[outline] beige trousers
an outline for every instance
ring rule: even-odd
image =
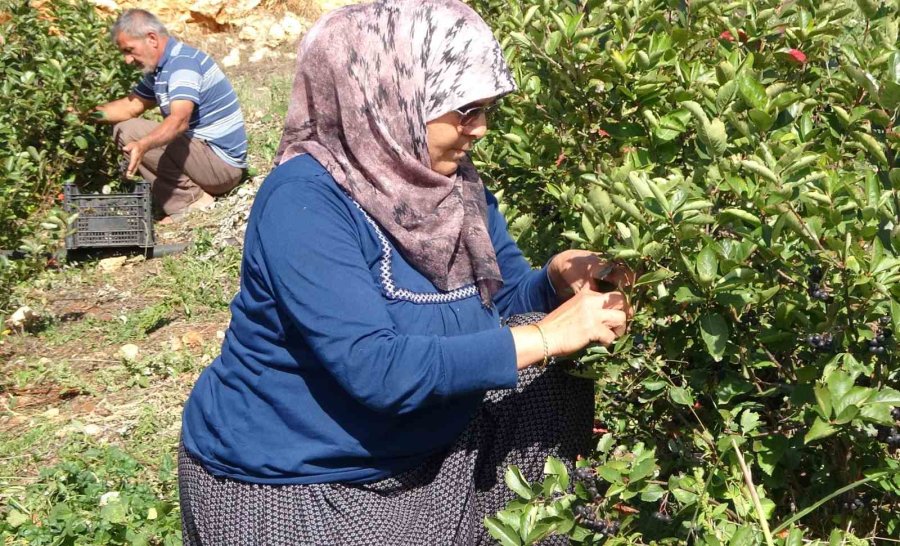
[[[239,184],[243,176],[243,170],[225,163],[205,141],[180,135],[167,145],[147,151],[143,157],[138,169],[142,177],[151,183],[151,192],[155,203],[168,215],[178,213],[197,201],[207,193],[214,196],[226,193]],[[139,117],[115,124],[113,134],[119,149],[151,132],[159,124]]]

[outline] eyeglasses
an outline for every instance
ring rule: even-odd
[[[498,110],[500,105],[499,102],[495,102],[485,105],[479,105],[452,110],[461,116],[458,124],[466,126],[470,124],[483,114],[487,117],[491,115]]]

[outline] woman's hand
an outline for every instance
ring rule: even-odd
[[[635,275],[627,266],[618,263],[604,261],[595,253],[589,251],[573,249],[561,252],[552,258],[548,268],[550,279],[561,301],[566,301],[584,288],[588,288],[594,291],[600,291],[601,283],[608,283],[620,290],[624,289],[634,283]]]
[[[547,356],[564,356],[575,352],[592,343],[609,345],[625,332],[630,314],[630,309],[624,295],[619,292],[600,293],[586,288],[578,292],[539,322],[540,330],[532,325],[515,327],[512,331],[516,347],[518,368],[522,369],[544,359],[544,342],[546,342]]]

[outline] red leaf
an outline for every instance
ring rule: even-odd
[[[602,137],[608,137],[610,136],[608,132],[601,128],[596,129],[596,133]]]
[[[720,34],[719,39],[726,40],[724,41],[733,42],[734,40],[733,35],[727,29]]]
[[[555,162],[555,166],[558,167],[563,163],[566,158],[566,155],[562,152],[561,151],[558,157]]]

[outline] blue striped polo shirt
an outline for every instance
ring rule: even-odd
[[[248,143],[242,114],[236,93],[224,73],[209,55],[170,37],[156,70],[144,76],[134,89],[136,95],[157,102],[164,117],[170,115],[170,102],[174,100],[189,100],[195,104],[186,136],[205,140],[217,155],[228,164],[238,168],[245,168]]]

